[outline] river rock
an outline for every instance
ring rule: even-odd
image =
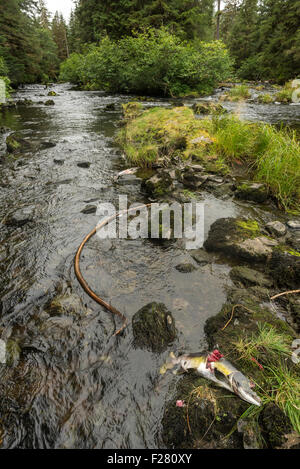
[[[287,222],[288,229],[289,228],[293,230],[300,230],[300,221],[295,220],[291,220]]]
[[[238,186],[235,195],[236,198],[248,201],[252,201],[258,203],[262,203],[266,201],[268,199],[269,195],[266,185],[259,183],[252,183],[244,182],[242,185]]]
[[[189,251],[189,252],[192,257],[198,264],[202,266],[207,265],[207,264],[212,262],[211,254],[207,253],[204,249],[196,249],[198,250],[193,250]]]
[[[188,187],[188,188],[197,190],[198,189],[207,181],[209,176],[206,174],[202,174],[200,169],[195,169],[196,164],[193,166],[186,166],[181,175],[182,181],[183,184]]]
[[[207,239],[204,244],[205,249],[208,251],[222,252],[226,255],[252,262],[265,262],[271,258],[274,247],[278,245],[277,241],[266,237],[262,235],[260,228],[257,222],[253,220],[248,220],[236,218],[221,218],[212,224]]]
[[[52,97],[57,96],[57,93],[54,91],[49,91],[47,95],[47,96],[51,97],[52,95]]]
[[[56,103],[52,100],[48,100],[44,102],[44,105],[49,106],[54,106],[55,104]]]
[[[58,295],[49,301],[44,308],[46,313],[52,317],[57,316],[72,316],[76,315],[81,316],[84,311],[86,310],[80,297],[75,294],[67,293]]]
[[[295,289],[299,288],[300,282],[300,252],[286,246],[281,246],[277,249],[274,249],[271,260],[270,265],[270,272],[272,276],[280,287],[285,287],[289,289]]]
[[[285,225],[279,221],[273,221],[275,222],[271,222],[267,223],[265,227],[270,234],[275,236],[280,237],[284,236],[286,234],[287,230]]]
[[[190,273],[196,270],[197,270],[195,266],[193,264],[189,263],[183,263],[181,264],[177,264],[179,265],[175,266],[176,270],[177,270],[182,273]]]
[[[168,172],[161,172],[158,174],[156,174],[149,179],[142,181],[142,189],[144,189],[148,195],[158,197],[162,196],[174,190],[174,185],[173,181]]]
[[[77,166],[81,168],[88,169],[90,167],[91,163],[89,162],[81,162],[77,163]]]
[[[42,141],[40,144],[43,149],[45,149],[54,148],[56,145],[56,143],[48,141]]]
[[[97,210],[97,206],[95,205],[87,205],[81,212],[81,213],[86,214],[95,214]]]
[[[6,222],[7,225],[15,226],[19,227],[24,225],[27,223],[32,222],[34,218],[35,208],[34,206],[27,206],[29,207],[22,208],[17,210],[12,214],[9,216]]]
[[[211,101],[202,101],[193,104],[192,108],[195,114],[210,114],[215,113],[220,114],[228,112],[226,110],[221,104],[215,103]]]
[[[20,152],[24,151],[28,151],[31,147],[31,145],[29,141],[24,139],[20,133],[19,132],[15,132],[11,134],[6,138],[7,151],[10,153]]]
[[[246,286],[253,285],[258,285],[264,287],[271,287],[273,283],[272,280],[267,277],[259,271],[242,266],[237,266],[231,269],[230,275],[231,279],[237,283],[241,283]]]
[[[175,340],[177,332],[175,326],[175,322],[173,317],[164,304],[153,302],[143,307],[133,316],[132,323],[133,333],[135,345],[141,348],[145,348],[154,352],[159,353],[167,349],[168,346]]]

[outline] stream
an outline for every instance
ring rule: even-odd
[[[181,263],[196,263],[179,241],[162,246],[147,240],[102,240],[93,237],[83,251],[81,269],[92,290],[127,316],[129,325],[120,337],[112,337],[115,328],[120,325],[115,317],[95,303],[81,288],[74,274],[73,263],[75,252],[85,236],[99,222],[93,208],[100,202],[118,203],[119,195],[126,194],[130,202],[147,202],[137,183],[117,184],[114,176],[126,166],[115,140],[121,117],[121,105],[135,97],[73,90],[70,84],[61,84],[51,87],[57,94],[53,107],[38,102],[49,99],[43,85],[29,85],[15,93],[14,99],[31,99],[34,103],[28,106],[19,106],[0,115],[0,126],[11,128],[0,135],[0,156],[4,154],[5,136],[18,129],[35,147],[18,157],[6,156],[0,162],[0,338],[11,341],[19,354],[12,366],[0,365],[0,444],[4,448],[162,448],[160,425],[166,401],[172,397],[169,388],[174,378],[172,374],[160,376],[159,369],[171,351],[199,351],[206,345],[203,329],[206,319],[218,313],[226,298],[226,288],[232,284],[228,274],[232,265],[216,256],[213,262],[185,275],[174,268]],[[178,333],[177,342],[165,353],[157,354],[133,347],[131,318],[140,308],[153,301],[164,303],[174,316]],[[201,200],[205,205],[205,234],[214,221],[221,217],[254,216],[261,220],[284,220],[285,215],[272,209],[235,201],[228,197],[217,198],[210,193],[201,193]],[[300,128],[300,106],[245,103],[237,110],[243,118]],[[72,307],[74,314],[50,314],[49,303],[57,296],[65,297],[66,309]],[[25,224],[8,223],[20,210],[29,214]],[[144,106],[171,105],[167,100],[146,101]],[[231,111],[234,103],[221,103]],[[106,105],[116,104],[115,110],[107,110]],[[187,100],[188,106],[195,101]]]

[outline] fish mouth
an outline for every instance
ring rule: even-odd
[[[249,403],[257,406],[261,406],[261,400],[258,395],[251,390],[246,390],[242,388],[240,388],[236,390],[236,394],[239,395],[240,398]]]

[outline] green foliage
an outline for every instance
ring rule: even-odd
[[[254,80],[262,79],[275,80],[281,83],[293,77],[300,69],[300,5],[299,0],[227,0],[226,4],[221,17],[221,37],[228,46],[232,55],[235,59],[239,77]]]
[[[182,41],[163,28],[159,30],[149,29],[132,37],[126,37],[118,41],[113,41],[107,37],[103,39],[98,47],[92,45],[86,54],[77,56],[73,54],[62,66],[61,75],[62,80],[68,79],[88,86],[92,84],[97,88],[116,92],[120,91],[130,93],[156,95],[177,96],[194,91],[203,94],[211,92],[216,83],[229,77],[231,70],[231,61],[224,45],[220,42],[207,43],[199,42],[193,44]]]
[[[130,36],[134,30],[144,30],[145,28],[152,27],[158,29],[164,26],[168,27],[171,32],[182,38],[189,39],[199,38],[202,40],[208,40],[212,39],[212,25],[214,0],[171,0],[167,1],[161,0],[120,0],[116,1],[112,0],[79,0],[78,4],[75,9],[75,17],[72,22],[77,21],[76,30],[76,36],[81,38],[81,43],[86,43],[97,42],[103,34],[107,34],[111,38],[116,40],[124,36]]]
[[[12,91],[12,89],[10,85],[11,85],[11,83],[10,79],[6,76],[1,76],[1,73],[0,75],[0,79],[4,81],[6,88],[6,98],[9,98]]]

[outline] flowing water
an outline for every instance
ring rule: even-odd
[[[226,287],[231,284],[228,275],[231,266],[219,260],[186,274],[176,271],[175,266],[183,262],[196,264],[180,242],[159,245],[147,240],[101,240],[95,236],[83,251],[81,270],[93,290],[125,314],[129,320],[129,325],[121,337],[111,337],[117,325],[114,317],[88,297],[78,284],[73,269],[74,255],[83,238],[98,222],[96,214],[82,212],[87,207],[102,202],[117,203],[119,194],[126,194],[131,202],[146,202],[138,184],[118,185],[113,178],[124,165],[120,151],[114,141],[121,115],[120,104],[129,100],[129,96],[109,96],[100,92],[75,91],[68,85],[55,85],[55,106],[47,107],[38,101],[46,100],[48,90],[36,84],[18,91],[16,99],[32,99],[35,104],[8,111],[0,119],[0,125],[19,131],[34,145],[34,149],[20,157],[6,156],[2,158],[0,168],[0,337],[15,347],[17,359],[9,366],[0,364],[0,441],[5,448],[151,448],[164,447],[160,437],[160,423],[166,401],[171,397],[169,387],[174,377],[168,375],[160,376],[158,371],[171,349],[196,351],[206,346],[203,329],[206,319],[219,311],[226,298]],[[170,350],[160,355],[134,348],[130,321],[136,310],[153,301],[164,303],[174,315],[179,338]],[[205,233],[217,218],[253,213],[263,219],[265,215],[259,208],[233,202],[230,198],[217,199],[211,194],[202,194],[205,205]],[[300,107],[285,106],[245,105],[242,115],[254,120],[300,124]],[[61,294],[74,313],[58,314],[48,309],[50,301]],[[30,220],[22,226],[7,223],[20,210],[28,210]],[[4,153],[5,131],[0,137],[0,153]],[[159,100],[145,105],[170,105],[167,101]],[[109,111],[104,108],[111,103],[117,104],[116,110]]]

